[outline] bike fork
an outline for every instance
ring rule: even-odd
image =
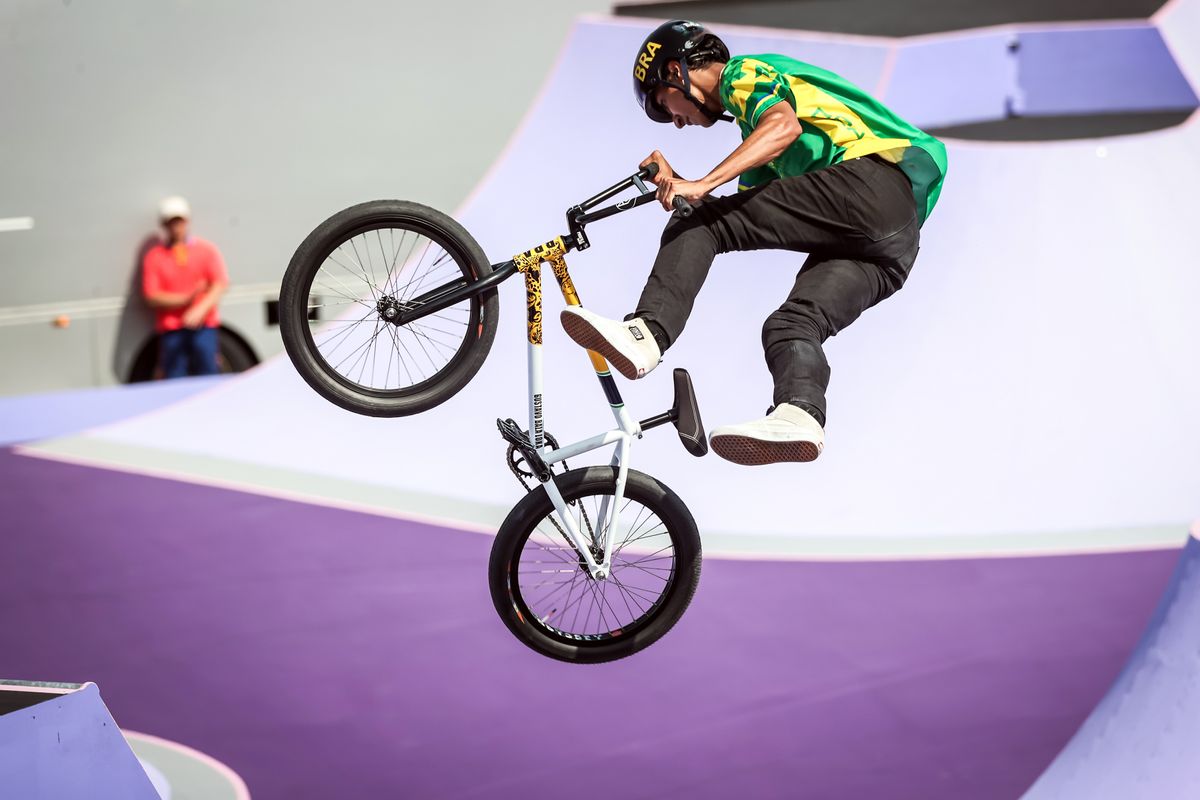
[[[584,561],[591,576],[597,580],[605,580],[612,571],[613,547],[628,476],[628,461],[633,436],[623,435],[616,444],[612,465],[617,466],[617,478],[613,496],[602,499],[599,514],[593,529],[593,537],[602,539],[603,560],[597,562],[594,553],[594,547],[601,546],[600,542],[592,540],[581,531],[569,507],[552,477],[542,484],[554,507],[560,526],[571,544]]]

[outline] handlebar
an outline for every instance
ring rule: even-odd
[[[674,196],[672,203],[672,207],[679,213],[681,217],[689,217],[693,213],[694,208],[690,202],[684,198],[679,196]],[[644,168],[638,173],[639,177],[652,180],[658,174],[659,168],[657,163],[652,162]]]
[[[570,249],[586,249],[590,245],[583,229],[586,225],[629,209],[643,205],[656,199],[656,189],[646,186],[644,180],[653,178],[659,171],[658,164],[651,163],[637,172],[594,196],[568,209],[567,218],[570,232],[564,239]],[[673,209],[683,217],[689,217],[696,208],[684,198],[675,196],[672,203]],[[595,207],[631,188],[637,188],[639,194],[635,197],[599,209]]]

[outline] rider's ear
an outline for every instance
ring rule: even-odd
[[[670,61],[667,65],[667,73],[670,80],[677,83],[682,82],[682,70],[679,61]]]

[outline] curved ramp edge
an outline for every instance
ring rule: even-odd
[[[1140,641],[1116,682],[1052,764],[1024,796],[1024,800],[1041,800],[1069,798],[1200,798],[1200,763],[1195,746],[1200,739],[1200,522],[1196,523],[1169,584]]]

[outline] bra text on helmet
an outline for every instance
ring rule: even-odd
[[[639,80],[645,80],[647,74],[647,70],[652,62],[657,51],[661,48],[661,44],[653,42],[647,42],[645,51],[639,55],[634,71],[635,77]]]

